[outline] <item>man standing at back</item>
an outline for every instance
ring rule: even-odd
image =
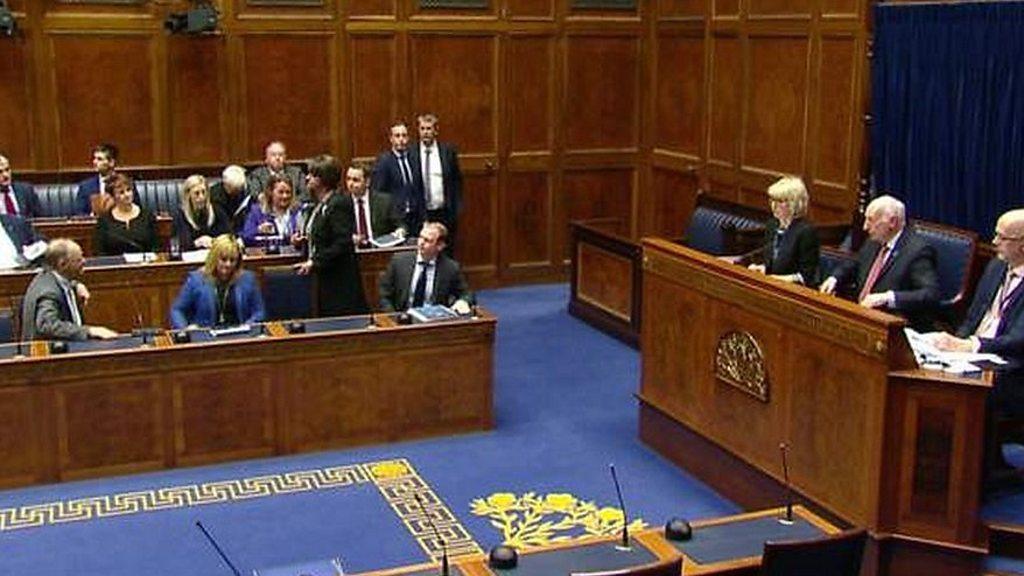
[[[52,240],[46,250],[45,265],[28,286],[22,306],[22,340],[84,340],[88,338],[110,339],[116,337],[117,333],[104,327],[85,325],[78,299],[84,303],[89,299],[89,292],[79,280],[82,274],[84,262],[81,249],[74,241],[64,238]]]
[[[418,165],[422,173],[420,179],[420,191],[423,196],[421,219],[426,222],[439,222],[445,225],[448,231],[446,254],[452,255],[456,238],[461,199],[462,177],[457,151],[453,146],[437,141],[438,131],[438,118],[433,114],[428,113],[418,116],[418,129],[419,141],[410,152],[413,165]]]
[[[258,198],[259,194],[264,191],[272,175],[284,175],[291,183],[295,195],[301,203],[310,199],[306,189],[304,175],[299,167],[287,164],[287,153],[285,145],[279,141],[273,141],[266,146],[265,151],[264,165],[257,167],[250,173],[248,183],[249,194],[254,198]]]
[[[371,181],[372,188],[390,195],[405,223],[405,228],[410,235],[418,234],[419,230],[422,225],[423,197],[421,192],[422,176],[418,166],[409,152],[409,135],[407,125],[402,121],[396,121],[389,129],[389,141],[392,149],[380,154],[376,160]]]
[[[31,184],[13,181],[13,175],[10,162],[6,156],[0,155],[0,213],[25,218],[34,218],[42,216],[40,202]]]
[[[853,275],[858,302],[865,307],[885,310],[905,317],[911,326],[919,331],[931,330],[933,316],[939,301],[939,292],[935,250],[911,228],[907,227],[904,203],[887,194],[874,199],[866,208],[864,228],[870,237],[859,250],[856,263],[838,267],[820,286],[820,292],[833,295],[837,285]]]

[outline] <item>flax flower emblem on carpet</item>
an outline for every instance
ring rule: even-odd
[[[593,501],[582,500],[569,493],[538,494],[534,492],[528,492],[520,496],[512,493],[495,493],[485,498],[474,499],[471,504],[472,514],[489,518],[491,525],[502,533],[504,544],[523,548],[539,546],[585,537],[614,535],[622,531],[624,516],[622,510],[616,507],[600,507]],[[629,530],[639,530],[647,526],[641,518],[629,523]]]

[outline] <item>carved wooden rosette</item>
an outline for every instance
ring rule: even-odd
[[[719,339],[714,356],[716,379],[739,389],[753,396],[763,402],[768,402],[769,392],[769,385],[763,353],[759,344],[750,333],[743,331],[732,331],[725,334]]]

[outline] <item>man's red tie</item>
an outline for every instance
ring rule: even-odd
[[[0,195],[2,195],[6,214],[13,215],[18,215],[18,213],[14,203],[10,186],[0,187]]]
[[[888,245],[883,245],[878,252],[862,288],[858,298],[858,302],[863,300],[867,295],[871,294],[874,286],[880,275],[886,261],[889,251]]]
[[[364,206],[365,202],[365,198],[359,198],[357,201],[357,234],[363,237],[364,241],[369,241],[366,222],[366,215]]]

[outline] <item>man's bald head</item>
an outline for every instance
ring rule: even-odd
[[[1007,262],[1010,267],[1015,267],[1024,264],[1024,209],[1017,209],[1006,212],[997,220],[993,242],[996,248],[998,257]]]

